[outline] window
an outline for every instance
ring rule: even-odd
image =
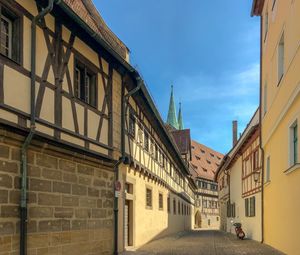
[[[183,216],[184,214],[184,204],[182,202],[182,207],[181,210]]]
[[[257,170],[259,167],[259,153],[258,149],[254,151],[253,156],[253,170]]]
[[[267,83],[265,83],[264,88],[264,99],[263,106],[263,110],[264,116],[266,114],[267,110]]]
[[[77,60],[75,60],[75,76],[74,80],[75,96],[86,103],[94,107],[97,107],[97,77],[96,72],[94,72],[90,69],[84,64]]]
[[[155,143],[155,160],[158,160],[158,147]]]
[[[230,217],[235,218],[235,203],[230,203],[228,200],[227,205],[227,217],[230,218]]]
[[[278,84],[279,84],[284,74],[284,33],[283,33],[280,40],[278,47]]]
[[[135,132],[136,120],[134,115],[132,114],[134,113],[130,113],[129,120],[129,130],[128,130],[130,137],[131,135],[134,139],[135,137]]]
[[[248,217],[254,217],[255,215],[255,198],[253,195],[253,197],[245,199],[245,216]]]
[[[170,213],[170,197],[168,197],[167,200],[167,212]]]
[[[264,41],[265,41],[267,36],[268,30],[268,12],[266,12],[264,19]]]
[[[211,190],[216,191],[217,191],[217,185],[213,184],[211,184]]]
[[[207,208],[207,200],[203,199],[202,202],[202,206],[203,208]]]
[[[0,32],[1,36],[0,45],[0,50],[1,54],[17,62],[20,62],[21,54],[21,35],[20,31],[21,31],[20,27],[21,27],[20,21],[21,21],[20,17],[17,15],[12,11],[6,7],[0,4],[1,14],[1,19]]]
[[[270,180],[270,156],[268,156],[266,160],[266,182],[269,182]]]
[[[219,221],[219,217],[217,215],[216,220]]]
[[[159,193],[159,209],[162,210],[163,210],[163,194]]]
[[[180,216],[180,201],[178,201],[178,213]]]
[[[296,120],[290,128],[290,156],[289,154],[290,162],[290,166],[295,165],[298,161],[298,131],[297,122]]]
[[[125,183],[125,193],[132,194],[133,194],[133,184],[127,183]]]
[[[176,201],[177,200],[173,199],[173,214],[176,214]]]
[[[148,188],[146,188],[146,207],[148,208],[152,208],[152,190]]]
[[[150,145],[150,153],[153,157],[155,148],[154,146],[154,142],[151,138]]]
[[[141,144],[143,144],[143,131],[141,127],[139,127],[138,132],[138,142]]]
[[[144,135],[144,148],[148,153],[149,149],[149,135],[145,130]]]
[[[12,54],[12,21],[5,16],[3,15],[1,15],[1,53],[6,56],[10,58],[11,58]]]

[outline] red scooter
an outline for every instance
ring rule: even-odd
[[[242,240],[244,239],[245,235],[244,230],[243,232],[241,223],[235,223],[233,224],[235,227],[235,231],[238,238]]]

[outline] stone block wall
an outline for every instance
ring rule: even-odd
[[[69,255],[84,254],[88,255],[99,254],[112,254],[113,244],[113,174],[111,166],[98,160],[64,149],[60,149],[45,143],[34,141],[29,151],[28,158],[28,183],[29,187],[28,196],[28,254],[32,255],[47,254],[60,254]],[[0,129],[0,255],[19,254],[19,213],[20,191],[20,147],[24,137]]]

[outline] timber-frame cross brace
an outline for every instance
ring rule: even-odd
[[[75,101],[80,100],[75,97],[73,89],[71,76],[68,64],[71,56],[75,39],[75,34],[71,33],[68,42],[63,42],[62,35],[62,23],[57,16],[55,19],[55,31],[54,36],[52,36],[46,25],[45,17],[41,19],[40,22],[42,29],[48,52],[46,59],[36,100],[36,118],[40,118],[42,105],[45,93],[46,86],[48,82],[47,80],[51,67],[53,71],[55,79],[55,115],[54,117],[56,126],[61,127],[62,125],[62,93],[66,94],[62,87],[62,84],[65,77],[68,88],[71,106],[74,123],[75,134],[79,134],[79,125]],[[104,73],[102,61],[100,54],[98,54],[99,63],[100,67],[97,75],[100,74],[102,81],[104,93],[104,97],[101,109],[98,114],[100,115],[96,137],[96,141],[100,142],[102,128],[104,119],[108,119],[108,125],[112,126],[112,106],[111,102],[112,90],[112,80],[113,70],[110,64],[108,77]],[[82,104],[84,105],[84,135],[88,137],[88,117],[87,117],[89,105]],[[55,138],[60,138],[61,131],[59,129],[55,131]],[[111,146],[112,140],[108,132],[109,141],[109,146]],[[42,8],[37,4],[39,12]],[[107,131],[111,133],[111,126]],[[88,147],[88,142],[86,142],[85,147]],[[104,113],[108,110],[108,116]]]

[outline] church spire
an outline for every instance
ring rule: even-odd
[[[179,104],[178,120],[178,128],[179,130],[183,130],[184,128],[183,120],[182,116],[181,101]]]
[[[174,99],[173,90],[173,84],[171,87],[171,95],[170,99],[168,115],[167,120],[167,124],[168,124],[175,128],[176,129],[178,129],[178,124],[176,115],[176,111]]]

